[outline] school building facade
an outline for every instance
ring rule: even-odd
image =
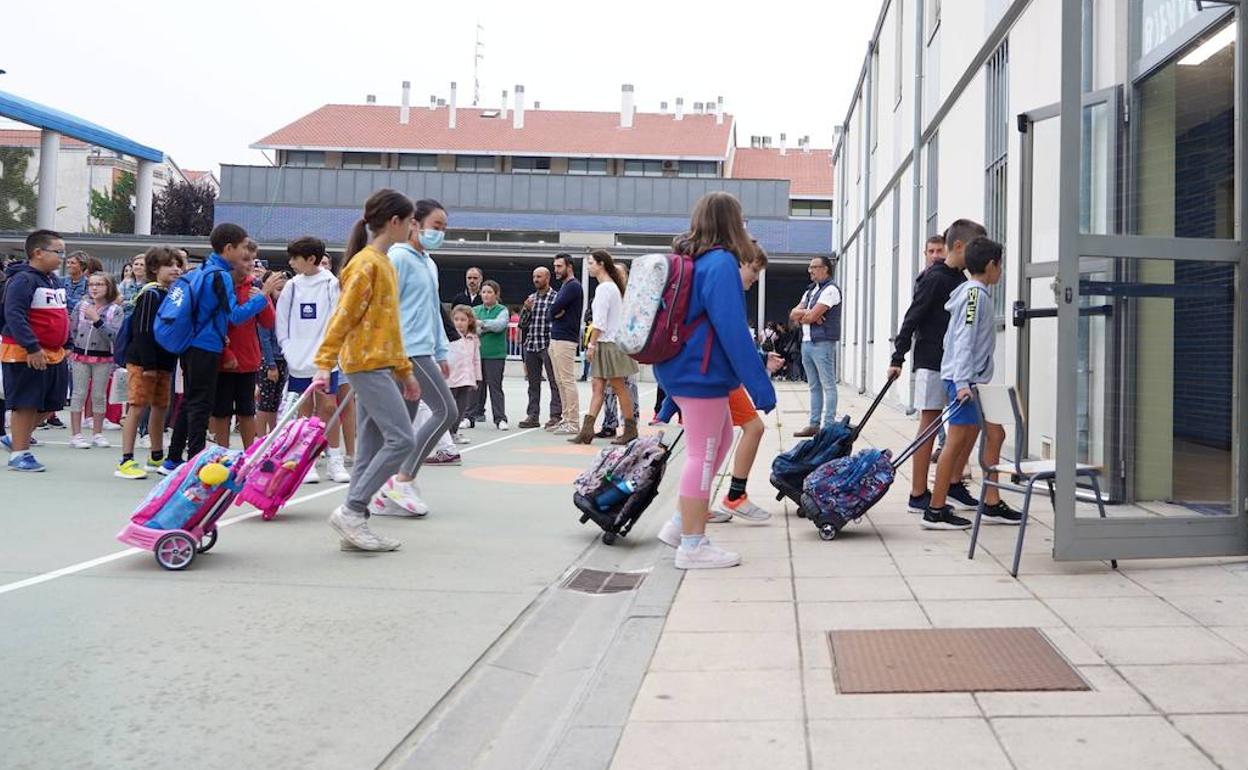
[[[1029,423],[1020,455],[1056,461],[1059,476],[1054,554],[1060,559],[1248,553],[1245,397],[1245,224],[1243,111],[1247,93],[1241,3],[1158,0],[885,0],[833,157],[837,168],[834,237],[847,304],[840,369],[844,381],[866,391],[882,386],[896,328],[907,308],[925,240],[959,217],[977,219],[1006,247],[1004,278],[993,290],[997,325],[995,382],[1015,385]],[[1099,466],[1111,516],[1102,521],[1074,481],[1075,462]],[[914,391],[901,386],[890,397],[909,407]]]

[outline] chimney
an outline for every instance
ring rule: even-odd
[[[507,90],[502,90],[502,106],[500,110],[500,118],[504,120],[508,118],[508,96],[509,94]]]
[[[541,105],[541,101],[535,101],[533,105],[533,110],[540,110]]]
[[[724,119],[724,98],[721,96],[717,97],[716,108],[717,124],[722,124]]]
[[[436,107],[441,108],[446,107],[446,100],[442,98],[438,98],[436,102]]]
[[[437,99],[436,95],[432,94],[431,93],[429,107],[431,110],[435,110],[437,107]]]
[[[405,125],[409,123],[410,113],[410,81],[402,81],[402,99],[399,122]]]
[[[675,120],[679,121],[683,120],[684,112],[684,101],[683,97],[678,97],[675,102]]]
[[[457,83],[452,81],[450,85],[449,122],[449,129],[455,129],[457,124]]]
[[[376,95],[372,94],[368,94],[366,97],[366,104],[376,104]]]
[[[761,147],[766,149],[771,147],[772,140],[770,136],[761,136]]]
[[[633,118],[634,86],[631,84],[623,84],[621,92],[620,127],[627,129],[633,127]]]
[[[663,114],[667,114],[669,110],[669,103],[666,101],[662,101],[660,104],[660,110]]]
[[[516,129],[523,129],[524,125],[524,85],[516,85],[514,90],[515,98],[515,108],[513,126]]]
[[[787,155],[787,137],[786,133],[780,133],[780,155],[783,156]]]
[[[699,114],[703,113],[704,109],[704,102],[693,102],[693,111],[695,114]]]
[[[811,136],[807,135],[803,137],[803,151],[809,154],[810,150],[810,137]]]

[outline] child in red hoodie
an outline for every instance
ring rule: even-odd
[[[232,324],[228,327],[226,347],[221,358],[210,427],[215,442],[224,448],[229,446],[231,419],[236,417],[244,448],[249,446],[256,438],[256,390],[258,373],[261,369],[262,357],[256,324],[271,330],[275,323],[275,313],[271,301],[259,314],[237,325]],[[251,255],[242,261],[233,272],[234,289],[239,302],[245,302],[250,295],[252,286],[251,268],[255,258],[255,243],[248,239]]]

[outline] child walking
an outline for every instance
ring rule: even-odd
[[[102,271],[89,275],[86,294],[72,311],[71,322],[71,365],[72,391],[70,408],[71,428],[70,446],[77,449],[106,448],[110,445],[103,431],[110,377],[114,368],[113,344],[124,317],[124,308],[118,303],[119,293],[112,276]],[[83,411],[89,389],[91,397],[93,428],[93,438],[89,443],[82,434]]]
[[[391,246],[408,238],[414,218],[415,207],[406,196],[392,189],[382,189],[370,196],[348,239],[341,279],[342,297],[329,321],[325,336],[314,358],[317,369],[310,386],[324,393],[330,386],[332,368],[339,365],[357,396],[357,437],[356,456],[346,502],[331,513],[328,524],[340,535],[342,550],[393,551],[402,545],[399,540],[372,532],[368,525],[369,508],[384,484],[417,447],[406,401],[418,401],[421,389],[404,350],[399,321],[399,296],[396,270],[386,254]]]
[[[696,325],[678,354],[654,366],[657,379],[682,413],[686,438],[686,460],[679,484],[678,514],[664,525],[659,538],[668,543],[679,540],[674,563],[678,569],[721,568],[740,564],[740,555],[713,545],[705,535],[713,479],[731,447],[732,433],[729,394],[742,384],[760,410],[768,413],[777,405],[774,389],[750,333],[742,300],[740,264],[752,262],[756,248],[745,229],[743,211],[736,198],[722,191],[704,195],[693,208],[689,232],[676,240],[675,249],[694,258],[694,271],[686,325],[705,315],[707,322]]]
[[[471,307],[466,305],[458,305],[452,310],[451,319],[460,338],[449,343],[449,375],[447,381],[457,404],[458,420],[463,420],[474,403],[477,384],[482,378],[482,369],[476,319]],[[460,434],[458,421],[452,432],[456,444],[465,444],[469,441]]]
[[[954,473],[965,465],[979,435],[978,409],[972,400],[971,385],[990,382],[992,378],[995,337],[992,296],[989,289],[1001,279],[1003,250],[1000,244],[985,237],[976,237],[965,248],[965,265],[971,279],[955,288],[945,306],[951,318],[944,339],[944,349],[940,372],[949,403],[959,403],[950,419],[947,444],[939,459],[930,502],[923,516],[921,527],[936,530],[963,530],[971,527],[970,521],[953,513],[953,508],[946,503]],[[984,496],[984,521],[1018,526],[1022,515],[1000,499],[999,490],[990,486]],[[985,458],[991,467],[998,462],[1005,436],[1004,427],[989,422],[985,439]]]
[[[277,281],[271,279],[262,291],[263,306],[259,313],[240,322],[231,322],[228,327],[226,344],[221,357],[210,424],[215,444],[229,448],[231,420],[236,421],[243,448],[249,447],[256,437],[256,395],[258,374],[262,366],[262,353],[257,327],[272,329],[275,321],[274,311],[269,298]],[[248,239],[246,256],[235,265],[232,277],[237,302],[242,306],[253,290],[253,266],[257,250],[254,241]]]

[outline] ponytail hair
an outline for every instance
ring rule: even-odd
[[[342,264],[343,268],[349,263],[350,259],[367,245],[370,233],[374,235],[383,230],[392,218],[397,217],[402,219],[412,215],[415,209],[411,201],[406,195],[389,188],[383,188],[373,193],[365,203],[363,215],[353,226],[348,239]]]

